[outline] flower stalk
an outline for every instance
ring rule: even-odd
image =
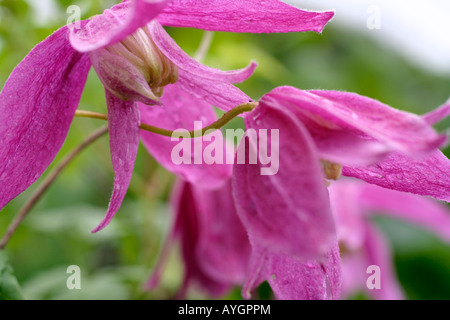
[[[258,104],[257,102],[250,102],[243,104],[239,105],[229,111],[216,121],[205,127],[201,129],[195,130],[190,130],[189,133],[191,138],[201,137],[212,132],[211,130],[218,130],[224,126],[233,119],[243,113],[249,112],[253,110]],[[170,137],[179,132],[179,130],[171,130],[160,128],[153,126],[145,124],[140,124],[140,129],[144,130],[160,135]],[[75,116],[80,117],[90,118],[108,121],[108,115],[100,113],[83,110],[76,110]]]

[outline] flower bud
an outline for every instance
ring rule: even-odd
[[[96,50],[90,53],[92,64],[105,88],[121,99],[139,101],[148,104],[158,104],[159,98],[163,95],[163,87],[178,80],[178,70],[177,66],[164,56],[152,40],[145,26],[119,42],[107,47]]]

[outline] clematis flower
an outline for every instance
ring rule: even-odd
[[[405,165],[406,175],[412,174],[410,178],[397,180],[400,185],[412,184],[413,176],[428,175],[426,179],[420,182],[422,194],[434,195],[438,194],[437,198],[444,198],[450,189],[449,170],[449,160],[441,155],[438,161],[435,154],[441,154],[437,149],[447,138],[436,133],[426,119],[410,113],[396,110],[378,101],[352,93],[329,91],[305,91],[290,87],[280,87],[263,96],[257,108],[245,117],[246,130],[268,130],[279,135],[279,144],[274,146],[270,139],[266,145],[255,135],[249,135],[242,140],[237,153],[245,152],[247,161],[243,164],[235,164],[233,170],[233,192],[238,213],[251,239],[260,249],[272,254],[281,254],[305,260],[325,256],[336,242],[335,223],[331,211],[325,179],[336,180],[339,176],[344,165],[344,173],[353,168],[377,167],[380,181],[388,172],[380,163],[386,161],[400,168]],[[251,164],[248,160],[252,154],[267,155],[267,150],[279,153],[279,171],[272,175],[262,175],[262,170],[265,166],[263,158]],[[397,163],[390,157],[414,158],[415,164],[409,166],[405,161]],[[359,174],[360,179],[370,180],[371,174]],[[257,264],[262,267],[267,264],[262,257]],[[445,113],[439,112],[440,116],[435,112],[431,118],[440,118]],[[427,170],[430,158],[437,162]],[[394,184],[396,180],[392,178],[388,180]]]
[[[115,172],[114,189],[106,216],[94,232],[104,228],[110,221],[121,205],[130,181],[139,142],[140,110],[146,108],[141,105],[161,105],[172,100],[163,93],[165,86],[172,84],[177,87],[168,91],[186,97],[194,96],[225,110],[249,100],[247,96],[231,84],[249,78],[255,67],[255,62],[241,70],[225,72],[207,67],[188,57],[165,32],[161,25],[183,27],[193,27],[208,30],[243,32],[260,32],[321,31],[323,27],[333,16],[332,12],[315,13],[300,10],[278,1],[227,1],[136,0],[123,2],[86,21],[81,21],[79,30],[72,25],[63,27],[35,47],[23,61],[16,67],[5,84],[0,95],[0,135],[3,140],[0,150],[0,209],[36,181],[54,159],[65,139],[83,90],[90,66],[93,66],[105,88],[112,164]]]
[[[376,214],[381,214],[410,223],[415,224],[430,231],[446,241],[450,241],[450,213],[447,207],[430,198],[383,188],[353,179],[332,182],[329,188],[331,203],[336,220],[339,243],[344,249],[342,254],[343,284],[343,296],[348,297],[360,291],[364,292],[371,298],[385,300],[392,299],[396,300],[406,298],[397,279],[388,242],[380,231],[371,222],[371,218]],[[368,277],[367,268],[373,265],[378,266],[380,271],[380,288],[371,290],[365,285]]]
[[[206,189],[180,180],[174,189],[172,201],[175,216],[173,225],[148,285],[149,290],[157,285],[170,249],[177,240],[181,241],[182,255],[185,267],[184,282],[178,296],[183,298],[189,286],[195,284],[213,297],[221,297],[233,287],[240,286],[244,297],[248,299],[255,288],[266,279],[278,299],[300,300],[309,300],[338,298],[340,293],[340,268],[339,249],[336,244],[322,259],[305,261],[285,255],[266,252],[255,243],[250,243],[247,233],[237,215],[232,195],[230,179],[219,189]],[[261,268],[260,259],[265,260]]]
[[[179,179],[172,193],[173,225],[148,285],[149,289],[155,287],[158,283],[168,252],[176,241],[180,242],[185,269],[184,282],[178,296],[183,298],[189,286],[196,285],[213,297],[220,297],[234,286],[240,286],[244,282],[251,250],[247,235],[236,213],[231,194],[231,184],[229,178],[222,187],[215,189],[206,189]]]

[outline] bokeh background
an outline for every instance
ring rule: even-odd
[[[159,287],[151,292],[144,291],[143,287],[150,274],[171,221],[168,200],[174,177],[158,165],[141,145],[130,187],[121,209],[108,228],[95,235],[89,232],[103,217],[112,191],[113,173],[109,155],[108,138],[104,137],[79,155],[57,179],[16,232],[5,250],[26,299],[173,299],[182,280],[183,270],[178,250],[173,251]],[[412,49],[388,35],[401,28],[404,39],[415,39],[420,48],[426,46],[430,52],[445,52],[450,40],[446,30],[447,37],[438,37],[431,31],[420,36],[402,19],[396,20],[398,25],[385,23],[393,19],[387,3],[381,4],[381,29],[369,30],[365,22],[370,14],[361,6],[359,15],[366,18],[353,20],[348,10],[356,1],[342,1],[348,3],[335,9],[338,17],[328,25],[322,35],[310,33],[255,35],[247,34],[215,33],[205,64],[225,70],[244,67],[251,60],[256,60],[259,64],[254,76],[238,86],[256,100],[276,86],[289,85],[304,89],[326,89],[351,91],[377,99],[396,108],[422,114],[444,103],[450,97],[450,68],[445,67],[450,58],[422,55],[411,58]],[[388,218],[379,218],[376,222],[388,237],[393,249],[395,265],[400,282],[409,299],[450,299],[450,245],[418,227]],[[73,4],[81,6],[83,19],[99,13],[118,1],[0,0],[0,88],[14,68],[34,46],[67,22],[66,8]],[[54,164],[104,122],[98,120],[75,118],[67,139]],[[79,108],[105,113],[106,109],[103,87],[92,69]],[[167,28],[169,32],[185,51],[194,55],[204,32],[198,30]],[[8,225],[43,178],[4,208],[0,214],[0,234],[3,235]],[[68,290],[66,286],[68,265],[79,265],[82,272],[82,290]],[[303,1],[302,7],[312,9],[333,8],[332,1]],[[270,288],[263,284],[256,298],[271,298]],[[200,291],[194,289],[189,292],[188,298],[208,298]],[[240,289],[236,288],[225,298],[240,299]],[[439,130],[445,130],[450,124],[447,119],[435,127]],[[243,123],[236,118],[229,126],[240,127]],[[450,16],[449,6],[438,11]],[[363,293],[351,298],[366,299]],[[400,9],[396,17],[403,17]],[[405,18],[410,13],[403,12]]]

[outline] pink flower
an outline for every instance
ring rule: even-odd
[[[240,286],[244,297],[248,299],[255,288],[266,279],[278,299],[299,300],[327,299],[338,298],[340,293],[341,275],[339,252],[337,243],[323,259],[306,261],[278,253],[271,253],[250,242],[247,233],[237,215],[231,192],[231,181],[228,180],[221,188],[208,190],[180,180],[174,191],[172,202],[175,215],[173,225],[148,285],[151,290],[158,284],[161,272],[170,249],[177,239],[181,242],[182,254],[185,267],[184,282],[178,297],[183,298],[188,287],[195,284],[213,297],[220,297],[234,286]]]
[[[163,95],[163,88],[173,83],[175,88],[169,89],[170,93],[189,99],[192,95],[225,110],[250,99],[231,84],[243,81],[251,75],[256,65],[252,63],[246,69],[226,72],[204,66],[187,56],[166,33],[161,25],[198,28],[209,30],[240,32],[283,32],[313,30],[319,32],[334,14],[330,12],[318,13],[302,11],[278,1],[237,1],[136,0],[122,2],[101,14],[81,23],[80,30],[70,26],[63,27],[35,47],[11,74],[0,95],[0,134],[3,140],[0,150],[0,209],[38,179],[52,161],[63,144],[80,99],[91,64],[104,84],[108,110],[111,157],[115,174],[113,194],[105,218],[94,231],[98,231],[107,225],[120,207],[130,182],[139,141],[140,110],[153,108],[141,104],[165,104],[173,98]]]
[[[437,149],[447,138],[436,133],[427,119],[440,119],[445,113],[441,109],[423,118],[410,113],[396,110],[378,101],[351,93],[331,91],[305,91],[290,87],[280,87],[263,96],[257,108],[245,118],[246,129],[267,129],[274,134],[278,129],[279,143],[275,146],[270,143],[267,147],[251,134],[241,142],[237,153],[245,151],[247,163],[234,165],[233,172],[233,192],[238,213],[255,246],[271,254],[281,254],[305,260],[323,258],[336,243],[335,223],[331,211],[325,179],[337,179],[343,166],[343,174],[355,176],[372,183],[376,183],[388,188],[428,195],[447,201],[450,188],[449,169],[450,161]],[[258,147],[279,152],[279,171],[273,175],[261,175],[261,169],[265,167],[262,160],[254,164],[248,163],[249,155],[257,151]],[[259,265],[266,265],[264,259],[260,258]]]
[[[391,217],[415,224],[432,232],[439,236],[444,240],[450,241],[450,212],[445,206],[430,198],[383,188],[355,180],[347,180],[332,182],[329,188],[332,208],[336,218],[337,230],[340,246],[344,248],[342,256],[343,282],[343,297],[347,297],[360,291],[375,299],[403,299],[405,296],[397,280],[388,242],[372,223],[371,219],[375,213],[387,215]],[[368,277],[367,268],[374,265],[379,267],[380,288],[369,289],[366,284]]]

